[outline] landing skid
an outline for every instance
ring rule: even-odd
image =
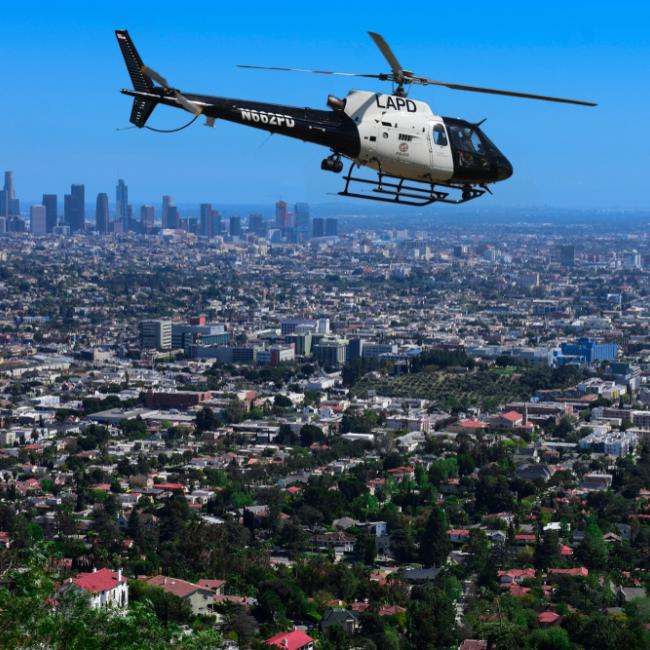
[[[377,172],[377,179],[364,178],[351,175],[356,163],[352,163],[347,174],[343,177],[345,181],[344,190],[337,193],[342,196],[413,206],[424,206],[437,202],[452,204],[460,204],[478,198],[490,190],[470,185],[459,185],[443,183],[430,183],[405,179],[380,172]],[[355,183],[371,186],[370,192],[365,193],[360,190],[356,192],[350,190],[350,185]],[[460,196],[453,196],[452,192],[460,193]],[[435,187],[441,187],[446,189],[440,190]]]

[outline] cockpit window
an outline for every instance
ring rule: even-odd
[[[482,155],[486,154],[482,141],[476,130],[468,126],[454,125],[448,125],[450,136],[454,145],[457,150]]]
[[[447,146],[448,144],[447,136],[445,132],[444,128],[442,124],[436,124],[433,130],[433,134],[434,144],[442,146]]]
[[[467,169],[480,170],[484,170],[490,168],[490,153],[491,143],[487,140],[482,138],[478,128],[467,124],[462,124],[447,123],[447,127],[453,150],[454,150],[457,163],[460,167]]]

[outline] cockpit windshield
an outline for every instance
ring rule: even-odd
[[[483,143],[476,129],[470,126],[449,124],[447,126],[450,138],[455,149],[459,151],[473,154],[477,154],[485,156],[487,152]]]

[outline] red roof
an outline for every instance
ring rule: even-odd
[[[483,422],[476,420],[464,420],[459,422],[459,425],[465,428],[473,428],[477,429],[482,428],[486,428],[487,424]]]
[[[110,569],[101,569],[96,571],[80,573],[76,577],[72,579],[72,583],[85,590],[92,593],[97,593],[112,590],[119,584],[128,581],[124,576],[119,577],[118,572],[111,571]]]
[[[522,419],[523,417],[520,413],[514,410],[512,410],[505,413],[501,414],[501,418],[502,418],[511,422],[516,422]]]
[[[545,624],[552,624],[558,621],[562,617],[554,611],[547,610],[542,612],[538,616],[538,622]]]
[[[523,587],[512,582],[509,586],[509,590],[510,594],[516,597],[521,597],[525,595],[532,590],[528,587]]]
[[[590,574],[586,567],[579,567],[577,568],[566,569],[560,568],[550,568],[548,571],[549,575],[567,575],[575,577],[586,577]]]
[[[178,483],[160,483],[158,484],[154,484],[154,488],[165,490],[175,490],[184,491],[186,487],[182,484]]]
[[[273,636],[266,640],[265,644],[282,648],[285,650],[299,650],[313,641],[311,637],[301,630],[294,630],[287,633],[280,633]]]

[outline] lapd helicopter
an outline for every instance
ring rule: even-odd
[[[477,198],[490,191],[489,185],[509,178],[513,172],[512,165],[480,128],[481,123],[435,115],[427,103],[408,98],[408,89],[413,85],[435,85],[457,90],[589,106],[597,106],[590,102],[431,80],[404,69],[382,36],[373,32],[368,33],[389,64],[392,72],[375,74],[363,74],[248,65],[237,66],[248,69],[301,72],[368,78],[391,82],[394,86],[391,94],[352,89],[343,100],[330,94],[326,101],[329,111],[182,92],[171,86],[165,78],[144,64],[126,30],[116,30],[116,36],[134,87],[120,91],[134,98],[130,120],[136,127],[165,132],[175,132],[187,127],[202,115],[206,118],[206,126],[213,126],[218,118],[324,146],[332,151],[321,163],[322,170],[338,173],[343,171],[343,157],[351,162],[339,195],[401,204],[422,206],[437,202],[460,204]],[[190,122],[177,129],[166,131],[145,126],[157,104],[181,108],[195,115]],[[362,167],[371,168],[377,174],[370,178],[354,175],[354,169]]]

